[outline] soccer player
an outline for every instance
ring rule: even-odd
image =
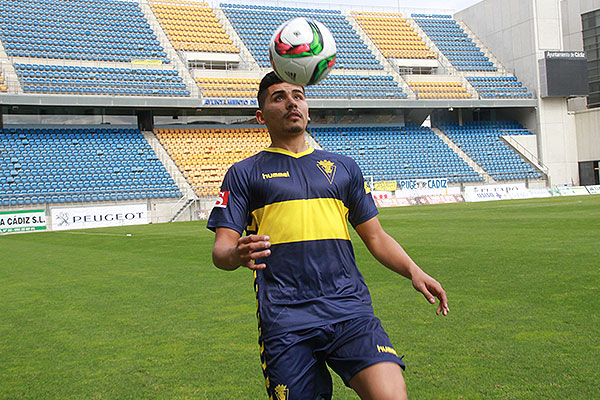
[[[402,372],[404,365],[372,310],[370,294],[356,264],[347,226],[348,220],[374,257],[385,266],[411,280],[414,287],[432,304],[439,298],[437,314],[447,315],[449,311],[446,293],[440,284],[417,266],[396,241],[383,230],[377,217],[378,212],[358,166],[351,158],[310,148],[305,141],[305,131],[310,118],[303,87],[282,81],[271,71],[262,80],[259,87],[257,121],[267,126],[272,142],[270,147],[232,166],[224,178],[219,199],[208,220],[208,228],[216,232],[212,255],[215,266],[224,270],[234,270],[241,266],[253,270],[259,328],[260,354],[269,400],[305,400],[332,399],[332,382],[327,365],[363,399],[391,400],[408,398]]]

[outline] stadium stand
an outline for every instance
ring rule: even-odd
[[[430,128],[424,127],[399,126],[379,127],[367,126],[355,127],[338,125],[340,126],[331,126],[312,127],[309,132],[321,146],[326,150],[344,154],[354,159],[362,169],[364,175],[383,180],[396,180],[422,178],[447,178],[451,183],[464,182],[478,182],[484,180],[472,168],[446,145]]]
[[[0,200],[1,206],[13,206],[62,203],[73,203],[105,201],[136,200],[150,198],[162,198],[181,197],[181,192],[138,129],[122,128],[89,127],[85,128],[20,128],[0,129],[0,186],[2,190]]]
[[[412,14],[412,18],[427,35],[457,71],[479,71],[494,72],[498,69],[481,50],[450,15],[428,14]]]
[[[202,77],[196,77],[195,81],[204,97],[240,98],[256,98],[260,82],[260,79],[238,78],[224,78]]]
[[[219,188],[227,169],[233,164],[258,152],[270,144],[270,139],[266,128],[200,129],[155,129],[155,134],[190,184],[199,196],[213,196],[219,194]]]
[[[169,59],[160,44],[168,39],[175,49],[190,52],[223,53],[210,55],[230,59],[241,53],[225,30],[229,21],[260,67],[270,67],[267,46],[274,29],[289,18],[303,16],[321,21],[333,32],[338,50],[335,70],[319,84],[305,88],[309,98],[338,99],[406,99],[412,89],[418,99],[469,99],[478,94],[480,99],[529,99],[534,96],[513,76],[504,76],[450,15],[412,14],[418,27],[400,13],[354,12],[348,18],[339,10],[243,4],[220,4],[220,10],[196,0],[148,0],[148,5],[132,1],[108,0],[0,0],[0,40],[13,66],[0,75],[0,92],[7,92],[6,78],[28,96],[50,94],[177,97],[196,96],[197,85],[202,98],[255,98],[263,70],[249,69],[239,74],[226,69],[221,72],[190,71],[196,83],[184,84],[185,69],[175,70],[172,63],[184,65],[185,60]],[[181,193],[138,129],[97,127],[75,128],[16,127],[0,131],[0,206],[166,198],[179,200]],[[427,178],[448,178],[451,183],[488,182],[489,176],[498,181],[541,178],[541,174],[503,141],[500,136],[532,134],[513,122],[445,123],[439,128],[485,171],[473,169],[439,137],[439,130],[413,126],[358,126],[353,122],[367,123],[359,115],[338,117],[324,114],[309,130],[323,148],[355,158],[365,175],[384,180]],[[199,196],[215,196],[227,168],[270,144],[265,128],[155,128],[156,137]],[[353,18],[386,58],[408,60],[406,65],[434,63],[438,49],[460,74],[434,76],[418,73],[402,76],[392,69],[385,69],[350,25]],[[395,121],[392,113],[370,118],[378,123]],[[162,28],[154,32],[144,14],[145,11],[156,28],[155,15]],[[434,43],[425,44],[419,26]],[[166,99],[147,99],[157,104]]]
[[[318,20],[324,24],[332,33],[336,42],[337,51],[336,68],[345,69],[372,70],[383,70],[383,67],[351,26],[348,20],[342,15],[340,10],[336,10],[271,6],[244,4],[227,4],[221,3],[220,6],[228,19],[248,49],[261,67],[269,67],[268,44],[274,30],[284,22],[292,18],[301,16]]]
[[[385,99],[392,98],[399,99],[408,97],[391,75],[344,75],[332,74],[317,84],[306,87],[305,92],[309,98],[344,98]],[[260,79],[232,78],[215,78],[197,77],[195,80],[204,97],[239,98],[256,98],[258,90]]]
[[[35,64],[15,63],[14,67],[24,93],[51,94],[108,95],[139,96],[189,96],[190,92],[176,70],[170,69],[131,68],[83,66],[44,64]]]
[[[460,126],[455,122],[441,124],[439,129],[490,175],[494,180],[499,181],[531,179],[543,178],[539,171],[529,163],[523,159],[500,138],[506,135],[531,135],[532,133],[524,129],[522,125],[515,121],[468,121],[464,126]]]
[[[51,0],[45,1],[27,0],[0,1],[0,36],[8,56],[53,59],[80,60],[112,62],[131,62],[135,60],[156,60],[163,63],[171,63],[161,46],[137,2],[109,0]]]
[[[203,52],[230,53],[239,53],[239,48],[233,45],[233,41],[227,33],[213,11],[206,2],[195,2],[191,1],[181,2],[166,2],[162,0],[151,0],[150,5],[161,26],[174,48],[178,50]]]
[[[516,77],[512,76],[499,76],[489,77],[467,76],[466,79],[477,91],[481,98],[507,98],[511,99],[524,98],[533,98],[533,94],[528,92],[526,87],[523,87],[522,82],[518,81]]]
[[[362,11],[351,11],[351,14],[365,32],[385,57],[390,58],[431,59],[437,58],[421,38],[414,30],[407,21],[400,13],[368,12]]]
[[[395,81],[391,75],[344,75],[334,74],[329,76],[319,83],[305,88],[307,96],[311,98],[382,98],[407,98],[407,94],[403,92],[397,81]]]
[[[467,92],[467,90],[460,82],[454,81],[447,82],[437,81],[409,81],[408,84],[417,96],[417,98],[424,99],[455,99],[472,98],[471,94]]]

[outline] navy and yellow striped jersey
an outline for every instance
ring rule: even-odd
[[[232,166],[224,178],[219,199],[209,218],[207,228],[214,230],[219,227],[231,228],[239,233],[269,235],[271,244],[271,256],[256,261],[267,265],[266,269],[254,272],[259,324],[262,336],[266,337],[287,331],[343,321],[361,315],[372,315],[371,299],[363,278],[357,267],[348,229],[348,220],[354,227],[368,220],[378,213],[358,165],[348,157],[311,148],[298,154],[280,148],[269,148]]]

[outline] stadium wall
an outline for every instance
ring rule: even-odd
[[[562,0],[560,5],[561,7],[564,50],[583,51],[581,14],[600,9],[600,0]]]
[[[576,126],[578,157],[579,163],[584,162],[600,160],[600,108],[587,109],[587,103],[584,97],[569,99],[569,110],[574,111]],[[562,0],[560,4],[561,8],[563,44],[565,50],[572,51],[584,51],[582,36],[582,14],[588,13],[592,11],[600,9],[600,0]]]
[[[578,158],[579,162],[592,161],[600,160],[600,109],[592,109],[588,110],[585,110],[575,113],[575,118],[577,130]]]
[[[529,87],[534,88],[539,95],[541,86],[538,60],[543,59],[545,50],[564,50],[561,5],[559,0],[484,0],[456,14],[456,18],[463,21],[481,40],[485,45],[503,64],[510,71],[517,75]],[[568,112],[567,98],[542,98],[538,96],[537,115],[538,154],[542,162],[548,167],[552,185],[579,184],[577,141],[578,137],[574,114]]]

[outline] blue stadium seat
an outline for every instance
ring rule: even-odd
[[[93,127],[74,129],[69,128],[19,129],[0,129],[0,149],[8,149],[13,156],[4,162],[0,157],[0,182],[2,193],[9,197],[2,197],[2,206],[13,206],[52,203],[65,203],[89,201],[117,200],[117,195],[108,188],[114,187],[121,191],[136,189],[134,180],[125,173],[106,173],[110,170],[125,171],[146,163],[148,154],[152,151],[138,129]],[[161,163],[155,157],[156,167],[167,179],[166,183],[160,182],[159,186],[167,188],[175,184]],[[148,181],[152,178],[150,168],[139,168],[137,174],[141,180]],[[131,147],[142,150],[141,155],[131,151]],[[117,140],[126,144],[120,147],[113,145]]]
[[[366,127],[362,128],[338,126],[327,128],[311,128],[310,133],[324,149],[347,155],[355,159],[363,171],[364,175],[371,176],[376,180],[393,180],[440,177],[448,178],[450,182],[471,181],[482,181],[481,177],[436,136],[429,128],[408,126],[400,127]]]
[[[495,180],[502,181],[525,179],[537,179],[542,177],[541,173],[523,159],[502,140],[500,136],[515,135],[532,135],[516,121],[470,121],[464,126],[459,126],[455,123],[444,123],[440,127],[444,133]]]

